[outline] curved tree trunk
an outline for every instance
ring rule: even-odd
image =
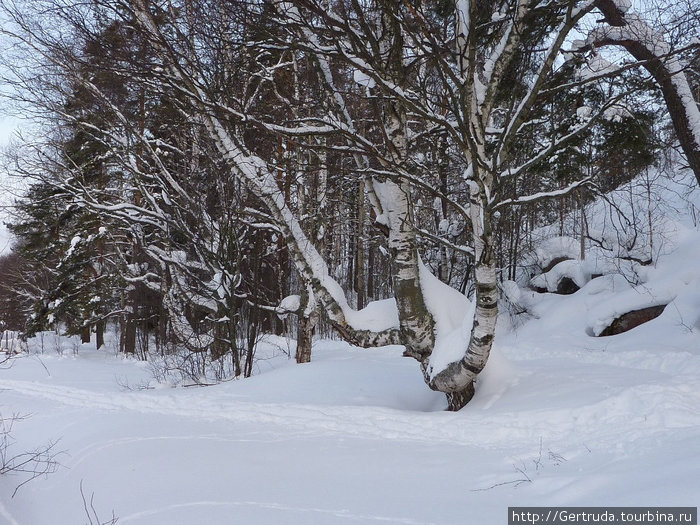
[[[700,186],[700,112],[682,65],[677,56],[673,55],[669,44],[643,20],[633,13],[629,18],[613,0],[596,0],[596,7],[603,13],[605,20],[611,27],[606,27],[595,30],[589,39],[589,44],[594,46],[607,45],[616,45],[625,48],[653,77],[660,87],[681,147]]]
[[[459,391],[446,393],[448,405],[447,411],[458,411],[469,403],[475,394],[475,381],[471,381],[465,388]]]
[[[383,203],[388,216],[389,228],[388,244],[391,257],[392,279],[399,320],[401,342],[405,347],[404,355],[421,361],[429,356],[434,345],[434,321],[425,304],[420,279],[419,260],[416,235],[414,225],[413,208],[410,195],[410,186],[406,183],[399,185],[392,182],[385,182],[385,193],[389,198]]]
[[[448,400],[448,410],[459,410],[469,402],[474,394],[474,382],[477,376],[483,369],[489,357],[494,338],[498,311],[498,287],[493,245],[493,234],[490,218],[484,204],[484,193],[480,185],[473,183],[471,187],[470,206],[476,261],[474,275],[476,291],[476,304],[472,328],[468,345],[462,359],[452,363],[432,378],[425,377],[431,388],[446,393]]]

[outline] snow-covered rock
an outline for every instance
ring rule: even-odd
[[[573,293],[586,284],[590,279],[591,275],[587,273],[579,260],[568,259],[558,263],[547,272],[535,276],[531,279],[530,284],[535,290],[564,294],[568,294]]]

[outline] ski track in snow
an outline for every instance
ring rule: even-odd
[[[11,515],[3,504],[1,500],[0,503],[0,517],[5,519],[7,525],[20,525],[20,523],[14,519],[12,515]]]
[[[167,512],[190,508],[219,506],[217,507],[254,507],[288,513],[292,512],[316,515],[327,515],[339,518],[357,520],[363,522],[376,521],[409,525],[438,525],[437,522],[418,521],[410,518],[357,514],[353,513],[346,509],[326,509],[322,508],[290,506],[277,503],[250,501],[227,502],[209,501],[201,501],[173,505],[130,514],[119,519],[119,523],[122,524],[159,515]]]
[[[505,410],[497,406],[506,389],[502,388],[487,396],[475,408],[457,413],[434,413],[412,412],[380,407],[317,405],[290,403],[266,403],[242,401],[223,391],[215,395],[179,390],[171,394],[142,391],[106,393],[29,381],[9,380],[2,382],[2,388],[24,396],[48,400],[64,405],[100,411],[129,411],[146,414],[159,414],[194,419],[271,425],[301,432],[360,438],[452,444],[491,449],[510,448],[516,442],[532,444],[544,436],[551,442],[579,436],[590,444],[609,445],[636,437],[649,437],[663,429],[700,427],[700,388],[693,388],[700,376],[700,357],[689,357],[688,352],[669,352],[663,365],[640,351],[617,354],[590,353],[586,360],[594,364],[645,370],[656,369],[659,373],[659,383],[609,387],[613,390],[605,398],[577,408],[562,407],[531,411]],[[516,388],[519,382],[517,377],[507,388]],[[195,439],[210,439],[206,435]],[[102,443],[100,449],[110,445]]]

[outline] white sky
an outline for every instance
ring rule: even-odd
[[[0,255],[10,252],[9,251],[11,240],[11,236],[4,223],[8,220],[7,209],[6,207],[12,205],[14,198],[14,193],[10,189],[12,184],[3,168],[2,163],[0,163]],[[0,155],[2,155],[16,131],[21,125],[21,121],[13,117],[10,117],[0,113]],[[0,105],[0,112],[2,110]]]
[[[9,253],[10,241],[10,234],[4,223],[9,219],[7,207],[13,204],[16,192],[11,189],[16,185],[8,176],[4,164],[5,150],[23,122],[17,116],[17,106],[6,95],[10,90],[3,77],[11,76],[6,70],[2,62],[0,60],[0,255]],[[8,39],[4,36],[0,36],[0,51],[3,59],[11,61],[13,55],[7,51]],[[0,11],[0,22],[4,27],[7,21]]]

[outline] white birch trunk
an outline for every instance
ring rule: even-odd
[[[389,225],[388,245],[392,261],[392,278],[400,325],[401,340],[405,347],[404,354],[422,361],[429,356],[434,345],[434,322],[426,307],[420,281],[417,242],[414,224],[413,209],[410,193],[410,185],[406,183],[398,184],[388,181],[384,183],[384,189],[382,198]]]
[[[493,248],[493,234],[490,219],[484,207],[485,195],[481,184],[472,181],[470,185],[470,207],[476,262],[475,268],[476,304],[470,339],[464,355],[460,360],[452,363],[432,378],[426,377],[431,388],[447,394],[449,410],[458,410],[468,403],[474,393],[474,382],[477,376],[483,369],[489,357],[494,338],[498,311],[498,290],[496,269]]]
[[[382,187],[378,197],[388,224],[388,243],[391,259],[393,289],[398,311],[401,343],[405,346],[404,355],[412,357],[422,362],[429,357],[435,342],[434,321],[425,304],[420,278],[418,250],[410,183],[404,181],[385,180],[374,184],[375,188]],[[398,85],[402,85],[405,79],[402,30],[394,15],[395,3],[385,0],[382,4],[381,22],[383,35],[380,45],[380,52],[384,63],[385,73]],[[390,100],[385,103],[384,123],[387,149],[393,165],[401,166],[408,157],[407,118],[405,106],[400,101]]]

